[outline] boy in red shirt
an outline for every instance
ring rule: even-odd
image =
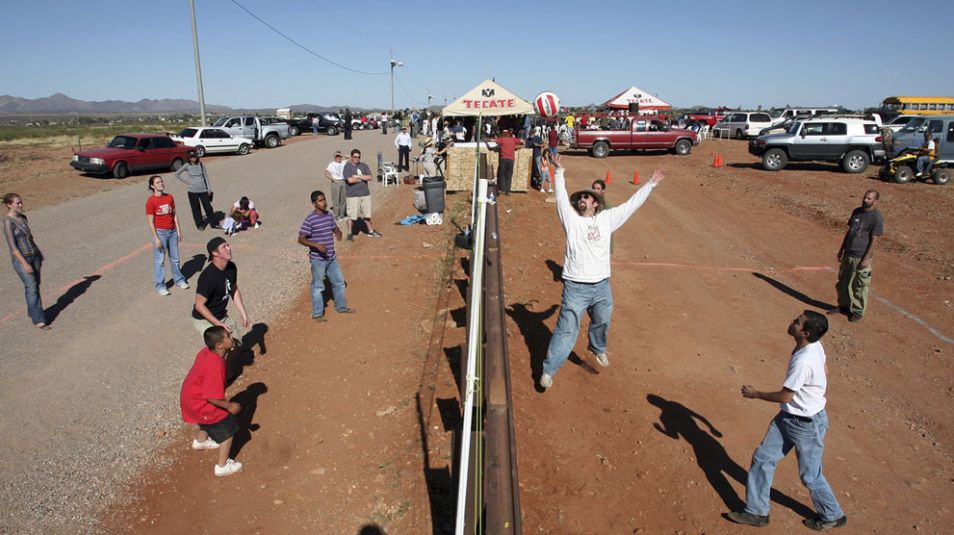
[[[235,416],[241,409],[240,404],[225,400],[225,390],[226,368],[225,356],[233,347],[233,339],[225,328],[220,326],[212,326],[204,331],[204,339],[206,347],[199,351],[192,367],[183,382],[180,397],[181,412],[184,422],[198,425],[199,430],[192,443],[192,448],[197,450],[210,449],[219,449],[218,461],[214,469],[215,476],[221,477],[230,475],[242,470],[242,463],[229,458],[233,438],[239,427],[239,422]]]

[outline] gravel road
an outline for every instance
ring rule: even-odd
[[[176,197],[184,237],[180,259],[193,290],[172,289],[170,298],[155,294],[151,280],[152,261],[144,210],[147,175],[132,177],[129,185],[33,211],[25,201],[34,235],[47,257],[43,272],[42,291],[45,306],[57,314],[50,332],[38,332],[26,316],[21,283],[9,265],[0,270],[0,431],[0,533],[93,532],[95,515],[105,503],[115,499],[118,486],[134,477],[179,426],[178,388],[202,342],[191,326],[190,313],[198,271],[205,265],[205,243],[220,231],[197,232],[192,225],[185,185],[166,174],[168,191]],[[309,278],[307,257],[295,240],[298,226],[310,209],[309,194],[314,189],[330,190],[323,172],[334,151],[359,147],[374,171],[376,151],[382,150],[387,159],[395,159],[392,137],[373,132],[356,132],[354,141],[345,142],[342,137],[305,136],[274,150],[260,149],[247,156],[218,156],[205,158],[215,192],[217,210],[224,210],[242,195],[248,195],[260,209],[264,224],[260,229],[243,232],[230,239],[244,297],[253,324],[278,325],[289,303],[302,294]],[[401,188],[382,188],[376,183],[372,186],[375,203],[394,202]],[[76,175],[75,181],[99,180]]]

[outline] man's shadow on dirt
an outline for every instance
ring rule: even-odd
[[[554,282],[562,282],[562,275],[563,267],[559,264],[553,260],[547,259],[545,263],[552,274]]]
[[[207,257],[201,254],[196,254],[181,266],[180,271],[187,280],[191,278],[194,275],[200,272],[205,265]],[[173,281],[168,281],[167,287],[171,288]]]
[[[70,287],[66,292],[62,294],[52,306],[46,308],[45,313],[47,323],[51,324],[55,321],[59,314],[87,291],[92,284],[100,279],[101,275],[86,276],[79,282]]]
[[[256,411],[258,397],[267,392],[268,390],[265,384],[261,382],[257,382],[250,385],[243,391],[237,394],[230,399],[231,402],[235,402],[241,404],[241,410],[236,416],[239,421],[239,429],[234,438],[231,449],[230,457],[236,458],[241,450],[251,439],[252,432],[260,430],[259,424],[253,423],[254,415]]]
[[[835,305],[812,298],[801,292],[792,288],[785,284],[773,278],[758,272],[751,273],[754,277],[762,280],[778,290],[810,306],[821,309],[826,311],[832,309]]]
[[[667,400],[655,394],[648,394],[647,401],[661,410],[659,421],[652,425],[656,430],[675,440],[683,438],[691,445],[699,468],[703,471],[709,483],[718,494],[729,511],[737,511],[745,508],[745,502],[738,495],[727,480],[727,475],[745,487],[747,480],[747,472],[729,456],[725,449],[717,439],[723,436],[705,417],[676,402]],[[773,489],[771,493],[771,500],[806,518],[813,518],[815,515],[809,507],[788,496]],[[697,420],[708,428],[708,432],[699,427]]]
[[[559,305],[555,304],[540,312],[535,312],[529,308],[536,300],[532,300],[527,303],[515,303],[506,308],[506,312],[516,323],[525,342],[530,356],[531,377],[536,382],[535,389],[540,393],[544,392],[543,388],[539,386],[538,381],[543,371],[543,365],[547,352],[552,332],[544,322],[559,309]],[[573,351],[567,360],[593,374],[600,373]]]
[[[259,349],[258,354],[262,356],[267,355],[267,350],[265,340],[265,336],[269,329],[266,323],[257,323],[252,325],[250,329],[244,336],[239,347],[231,353],[227,359],[227,378],[226,385],[229,386],[242,375],[244,368],[254,364],[255,356],[254,346],[258,346]]]

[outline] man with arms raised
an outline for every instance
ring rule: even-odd
[[[588,332],[589,350],[594,354],[599,365],[605,367],[610,364],[606,352],[607,336],[612,314],[613,300],[610,284],[610,241],[612,233],[619,229],[648,198],[653,189],[666,175],[660,170],[656,170],[649,181],[632,195],[629,200],[615,208],[603,210],[603,197],[590,190],[577,191],[570,197],[567,193],[563,169],[558,155],[554,162],[557,206],[558,214],[566,234],[566,246],[563,270],[564,286],[559,317],[550,341],[539,384],[545,389],[552,385],[553,377],[565,362],[575,345],[584,311],[590,317]]]

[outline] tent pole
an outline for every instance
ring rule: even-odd
[[[476,130],[475,165],[475,169],[472,184],[472,200],[471,221],[470,228],[473,229],[475,223],[477,200],[477,189],[480,165],[480,146],[482,127],[481,129],[482,117],[482,112],[479,112],[477,118]]]

